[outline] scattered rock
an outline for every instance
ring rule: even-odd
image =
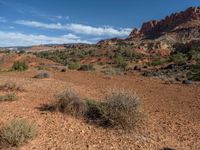
[[[190,80],[183,80],[182,83],[185,84],[191,84],[194,83]]]
[[[134,70],[141,71],[141,67],[140,66],[136,66],[135,65]]]
[[[159,150],[175,150],[175,149],[167,147],[165,147],[161,149]]]
[[[67,70],[68,69],[65,68],[61,69],[61,72],[66,72]]]
[[[34,76],[33,78],[41,79],[48,78],[51,76],[46,72],[41,72],[43,73],[40,73]]]

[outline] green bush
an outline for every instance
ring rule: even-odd
[[[169,60],[164,58],[160,58],[158,59],[153,61],[149,63],[147,63],[151,66],[157,66],[162,65],[168,62],[169,62]]]
[[[37,66],[36,68],[39,70],[46,70],[48,68],[45,66]]]
[[[78,63],[70,63],[68,66],[69,69],[72,70],[76,70],[80,69],[81,65]]]
[[[19,146],[23,143],[28,139],[34,138],[37,134],[36,127],[34,124],[28,122],[27,120],[23,119],[18,119],[11,121],[7,126],[2,129],[1,136],[1,142],[4,142],[4,144],[6,143],[11,146]]]
[[[200,61],[198,61],[196,65],[194,65],[190,72],[189,71],[187,75],[188,79],[195,81],[200,81]]]
[[[142,59],[144,57],[143,54],[137,53],[133,51],[135,50],[130,49],[132,50],[125,50],[124,54],[126,58],[127,57],[129,60],[133,60]]]
[[[117,57],[116,55],[115,61],[114,59],[116,66],[117,64],[117,67],[125,69],[125,68],[127,65],[125,60],[122,56],[118,55]]]
[[[28,64],[24,61],[15,61],[12,67],[12,70],[15,71],[23,71],[28,70]]]
[[[178,53],[174,55],[171,57],[171,60],[175,62],[177,64],[181,64],[179,65],[186,64],[188,59],[186,55],[182,53]]]

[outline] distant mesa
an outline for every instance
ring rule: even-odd
[[[133,38],[138,37],[138,35],[146,37],[158,37],[170,32],[175,32],[179,30],[185,30],[193,28],[199,28],[200,24],[200,7],[191,7],[184,11],[183,11],[179,13],[173,13],[172,15],[165,17],[165,19],[159,21],[157,20],[152,20],[143,24],[141,28],[141,30],[134,29],[129,36],[129,38]]]
[[[129,36],[125,39],[113,38],[114,39],[103,40],[97,43],[100,45],[106,46],[107,45],[126,44],[130,45],[134,48],[132,49],[149,50],[162,50],[169,51],[173,50],[174,45],[178,43],[190,43],[190,42],[195,40],[196,41],[200,40],[200,7],[191,7],[186,10],[178,13],[174,13],[169,16],[168,16],[161,20],[153,20],[143,23],[141,29],[133,29]]]

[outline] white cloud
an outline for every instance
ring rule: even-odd
[[[43,44],[55,44],[72,43],[91,43],[85,40],[81,40],[78,36],[71,34],[69,34],[57,37],[50,37],[45,35],[41,35],[25,34],[17,32],[8,32],[0,31],[0,47],[15,46],[27,46]]]
[[[129,35],[132,29],[126,28],[117,29],[110,27],[96,27],[80,24],[66,24],[64,25],[60,23],[53,24],[49,24],[35,21],[32,21],[20,20],[15,22],[18,24],[33,27],[48,29],[61,30],[68,30],[78,34],[90,35],[95,36],[108,36],[112,37],[113,36],[117,36],[121,37]]]
[[[131,30],[126,28],[122,29],[115,29],[111,27],[96,27],[88,26],[80,24],[69,24],[68,27],[68,29],[76,33],[83,33],[88,35],[103,36],[125,36],[129,35]]]
[[[69,16],[55,15],[39,14],[38,12],[34,12],[36,16],[40,16],[44,18],[47,18],[52,21],[61,20],[68,20],[71,18]]]
[[[50,29],[65,29],[65,27],[61,24],[60,23],[54,24],[48,24],[40,22],[34,21],[30,21],[21,20],[14,22],[21,25],[23,25],[33,27],[41,28]]]

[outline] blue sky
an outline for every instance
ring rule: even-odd
[[[125,0],[0,0],[0,47],[9,46],[25,46],[41,44],[64,43],[94,43],[101,39],[105,39],[109,38],[118,37],[122,38],[127,37],[133,28],[140,28],[142,23],[153,19],[161,19],[174,12],[178,12],[192,6],[200,6],[200,0]]]

